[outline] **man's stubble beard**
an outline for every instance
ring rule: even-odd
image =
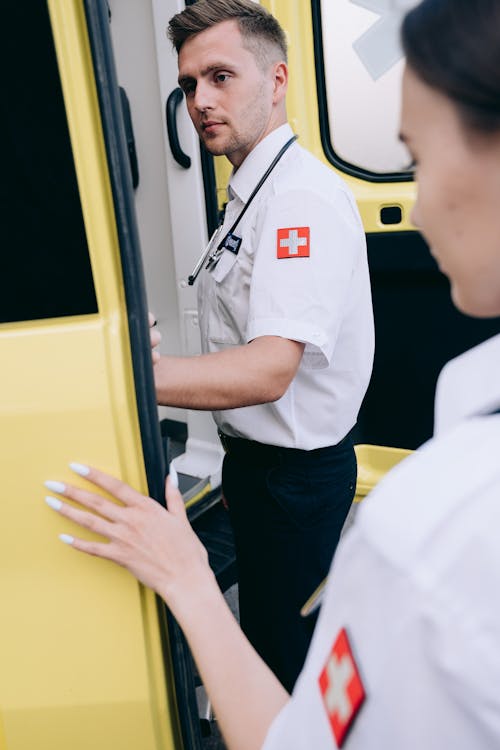
[[[240,151],[249,149],[253,141],[237,136],[239,135],[231,135],[224,142],[218,145],[215,141],[215,137],[212,144],[210,137],[209,139],[200,136],[203,143],[207,151],[214,156],[225,156],[228,158],[233,154]]]

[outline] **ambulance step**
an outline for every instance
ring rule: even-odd
[[[219,501],[192,521],[192,525],[198,536],[208,551],[209,563],[217,579],[220,589],[224,592],[237,581],[236,559],[233,535],[228,513]]]

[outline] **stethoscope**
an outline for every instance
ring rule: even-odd
[[[205,268],[209,270],[213,270],[223,253],[226,249],[238,255],[241,239],[233,233],[259,191],[267,179],[287,150],[298,137],[297,135],[293,135],[284,145],[275,157],[270,165],[254,189],[245,205],[238,215],[231,227],[216,247],[212,249],[222,231],[223,223],[223,218],[211,238],[207,246],[188,279],[188,284],[192,286],[205,264]]]

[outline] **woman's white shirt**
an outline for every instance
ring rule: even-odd
[[[500,406],[500,335],[461,356],[445,368],[438,384],[436,408],[438,435],[391,471],[363,503],[354,525],[337,550],[311,649],[291,700],[275,720],[264,743],[264,750],[324,750],[342,746],[352,750],[445,750],[489,750],[500,745],[500,487],[500,415],[487,414]]]

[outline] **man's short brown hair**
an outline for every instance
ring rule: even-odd
[[[282,60],[287,61],[287,46],[285,34],[275,17],[260,5],[252,0],[199,0],[170,19],[167,34],[178,54],[187,39],[225,21],[232,20],[236,21],[243,39],[244,46],[254,54],[260,65],[266,65]]]

